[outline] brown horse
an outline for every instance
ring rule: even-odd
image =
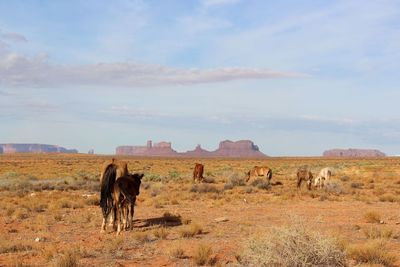
[[[262,167],[256,166],[247,172],[246,173],[246,182],[248,182],[249,181],[251,177],[255,177],[259,178],[260,177],[265,178],[263,177],[267,178],[268,183],[270,183],[270,181],[272,178],[272,170],[268,167],[264,166]]]
[[[113,210],[114,202],[112,195],[114,184],[116,180],[123,176],[128,175],[127,163],[123,161],[115,160],[114,157],[111,161],[104,164],[102,170],[100,177],[101,188],[100,197],[100,206],[102,209],[103,220],[101,228],[101,232],[104,232],[106,228],[106,222],[109,217],[110,219],[110,224],[114,224],[115,218],[114,213],[110,213]]]
[[[313,177],[312,173],[308,168],[307,166],[302,166],[304,167],[300,167],[297,172],[297,188],[300,189],[302,181],[304,181],[308,184],[307,185],[308,190],[311,190],[311,188]]]
[[[204,178],[203,175],[204,169],[204,165],[202,164],[196,163],[194,168],[193,175],[193,180],[195,183],[197,178],[198,182],[202,182]]]
[[[114,210],[115,216],[117,223],[117,234],[121,233],[121,219],[123,225],[122,227],[126,230],[132,227],[133,223],[134,207],[136,199],[140,192],[140,188],[141,180],[144,175],[136,173],[134,174],[130,174],[126,176],[121,177],[115,181],[113,190],[114,206]]]

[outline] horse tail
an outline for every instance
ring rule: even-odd
[[[116,178],[116,166],[113,164],[109,164],[111,165],[108,165],[105,171],[101,185],[100,200],[100,206],[102,209],[103,216],[104,218],[108,216],[108,215],[111,211],[113,207],[113,201],[112,194],[113,188]]]
[[[270,181],[272,178],[272,171],[270,168],[267,174],[268,181]]]

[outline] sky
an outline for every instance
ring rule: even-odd
[[[278,1],[250,0],[144,1],[128,0],[104,1],[0,0],[0,143],[43,143],[75,148],[84,153],[91,149],[100,154],[113,154],[118,145],[144,145],[147,140],[172,142],[173,148],[178,151],[192,150],[198,143],[207,150],[215,150],[221,140],[252,140],[265,154],[273,156],[320,156],[324,150],[334,148],[367,148],[378,149],[390,155],[400,155],[400,0],[363,1],[289,0]]]

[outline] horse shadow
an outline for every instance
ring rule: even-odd
[[[138,219],[134,220],[134,228],[143,228],[155,226],[174,227],[182,225],[182,220],[180,216],[170,215],[163,215],[165,216],[151,218],[143,219]]]

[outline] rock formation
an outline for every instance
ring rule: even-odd
[[[259,148],[251,141],[247,140],[243,140],[234,142],[229,140],[221,141],[218,149],[214,151],[208,151],[204,149],[199,145],[193,150],[187,151],[188,152],[179,153],[172,149],[171,143],[167,142],[162,142],[152,145],[152,141],[148,141],[146,146],[120,146],[116,148],[116,154],[119,155],[150,156],[175,157],[236,157],[240,158],[259,157],[266,157],[266,155],[259,151]]]
[[[166,157],[171,156],[177,156],[179,155],[176,151],[171,148],[171,143],[165,142],[155,143],[153,146],[152,141],[148,141],[146,146],[120,146],[116,148],[116,154],[119,155],[126,155],[147,156],[162,156]]]
[[[5,154],[14,153],[77,153],[79,152],[75,149],[66,149],[66,148],[54,145],[40,144],[0,144],[0,148]]]
[[[4,148],[0,147],[0,154],[3,154],[3,149]]]
[[[331,149],[333,150],[328,150],[323,152],[323,156],[326,157],[386,157],[385,153],[382,152],[378,150],[370,149]]]

